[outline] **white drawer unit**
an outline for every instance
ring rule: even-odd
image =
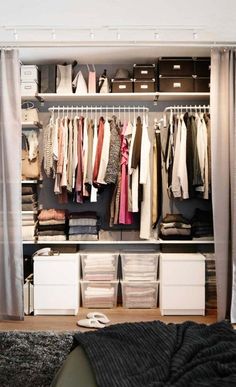
[[[169,253],[165,254],[161,254],[160,261],[160,310],[162,315],[205,315],[205,257],[199,253],[172,253],[174,254]]]
[[[77,315],[79,308],[79,254],[58,254],[60,255],[48,256],[34,256],[34,315]]]

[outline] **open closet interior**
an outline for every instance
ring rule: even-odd
[[[164,315],[214,315],[216,311],[216,297],[213,220],[211,198],[211,121],[209,100],[210,58],[206,56],[195,58],[193,52],[191,57],[173,57],[145,60],[145,64],[115,64],[89,66],[77,64],[23,64],[21,68],[23,123],[23,141],[28,144],[29,153],[36,152],[38,168],[34,177],[22,176],[23,241],[26,278],[26,293],[29,289],[28,275],[34,273],[33,289],[34,306],[25,305],[28,312],[36,314],[77,314],[80,308],[133,308],[152,308]],[[69,271],[67,257],[71,253],[72,265],[66,281],[62,273]],[[25,91],[31,73],[31,86],[37,93]],[[40,256],[49,252],[45,248],[57,251],[60,255]],[[31,122],[23,116],[37,114]],[[44,272],[50,272],[50,278],[45,279]]]

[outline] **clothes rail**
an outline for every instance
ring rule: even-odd
[[[93,112],[100,111],[121,111],[125,112],[128,111],[132,111],[149,112],[149,108],[148,108],[144,106],[87,106],[82,105],[78,106],[54,106],[49,108],[48,110],[53,112],[62,111],[95,111]]]
[[[164,109],[164,112],[167,112],[169,109],[170,111],[177,110],[205,110],[210,110],[210,105],[175,105],[173,106],[169,106]]]

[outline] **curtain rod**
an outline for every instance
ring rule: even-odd
[[[89,111],[87,110],[94,111],[104,110],[109,111],[132,111],[130,110],[135,111],[149,112],[149,108],[148,108],[144,106],[87,106],[82,105],[78,106],[54,106],[47,109],[50,111],[73,111],[82,110]]]
[[[175,47],[208,48],[220,47],[225,48],[236,48],[236,42],[203,42],[185,41],[181,42],[171,41],[160,41],[156,42],[146,41],[141,42],[139,41],[125,41],[121,42],[113,41],[96,41],[98,42],[84,41],[79,42],[77,41],[72,42],[70,41],[61,41],[53,42],[39,41],[35,42],[29,41],[24,41],[20,42],[2,42],[0,49],[27,48],[56,48],[65,47],[69,48],[78,47],[84,47],[88,48],[97,47],[111,47],[115,48],[130,47],[130,46],[135,47]]]

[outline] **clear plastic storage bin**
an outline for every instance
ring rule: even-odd
[[[119,254],[105,253],[106,254],[98,253],[88,253],[84,254],[80,254],[81,258],[83,279],[91,281],[111,281],[117,279],[118,255]]]
[[[92,308],[111,308],[116,307],[117,303],[117,298],[118,280],[109,282],[103,281],[87,281],[81,280],[80,283],[81,283],[82,303],[83,307]]]
[[[121,255],[122,269],[122,277],[124,281],[157,281],[157,276],[158,262],[159,254],[151,253],[125,253]]]
[[[159,281],[142,282],[138,281],[121,281],[122,291],[122,297],[123,307],[128,308],[157,308],[157,302],[159,285]]]

